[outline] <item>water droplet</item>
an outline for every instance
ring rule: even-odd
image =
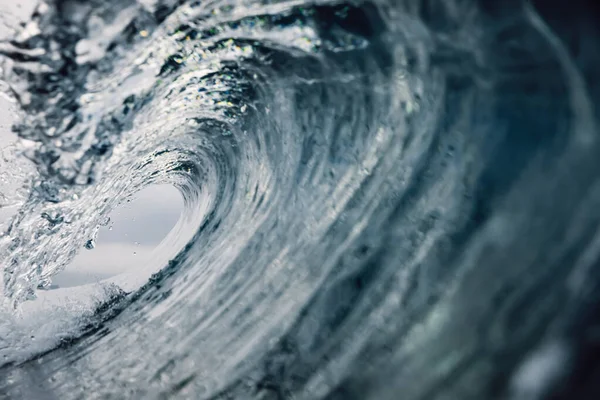
[[[85,243],[84,247],[88,250],[91,250],[95,248],[95,241],[94,239],[90,239]]]

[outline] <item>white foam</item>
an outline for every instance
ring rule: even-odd
[[[76,336],[84,326],[99,304],[109,299],[111,295],[116,294],[117,289],[113,286],[105,284],[94,284],[48,291],[39,291],[37,299],[23,303],[17,312],[10,310],[5,306],[0,309],[0,365],[11,362],[18,362],[23,361],[35,355],[53,348],[60,344],[62,339]]]

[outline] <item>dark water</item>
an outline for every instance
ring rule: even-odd
[[[21,137],[16,158],[5,160],[5,179],[25,158],[35,163],[35,173],[25,176],[26,190],[0,241],[3,299],[0,318],[0,398],[52,399],[173,398],[208,399],[595,399],[600,394],[599,343],[600,169],[598,59],[598,16],[587,2],[355,1],[311,1],[58,0],[41,5],[18,37],[0,46],[6,62],[3,78],[24,113],[12,129]],[[65,268],[81,248],[94,248],[96,233],[111,211],[147,186],[169,184],[181,190],[185,209],[179,222],[148,262],[99,284],[50,291],[53,276]],[[2,188],[2,199],[11,199],[12,191]]]

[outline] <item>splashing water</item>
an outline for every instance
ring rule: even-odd
[[[3,94],[15,103],[17,142],[4,150],[0,180],[0,211],[10,210],[0,238],[0,398],[387,399],[545,398],[550,392],[587,395],[597,387],[576,366],[591,362],[583,354],[597,348],[587,338],[598,318],[598,233],[600,189],[597,127],[599,98],[596,49],[600,35],[592,14],[574,3],[569,9],[515,0],[496,5],[466,1],[313,1],[58,0],[39,3],[30,21],[1,43]],[[98,231],[112,211],[152,185],[169,185],[180,191],[185,208],[176,226],[150,256],[118,275],[93,284],[50,290],[54,276],[67,268],[79,251],[94,251]]]

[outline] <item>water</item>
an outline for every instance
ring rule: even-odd
[[[506,2],[493,6],[484,2],[318,1],[59,0],[39,4],[30,21],[1,43],[4,96],[15,104],[13,130],[19,138],[2,159],[1,206],[6,215],[0,240],[0,397],[42,399],[116,398],[265,399],[494,399],[595,398],[598,304],[599,201],[597,33],[594,14],[577,1],[566,4]],[[63,286],[52,281],[74,272],[78,252],[100,252],[102,231],[115,211],[156,185],[178,189],[184,207],[176,226],[148,256],[116,269],[108,276]]]

